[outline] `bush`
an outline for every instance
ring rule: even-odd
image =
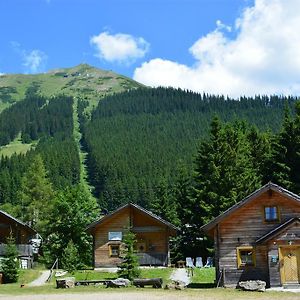
[[[2,269],[4,277],[4,282],[6,283],[10,283],[17,282],[19,275],[19,270],[18,253],[14,238],[13,238],[11,234],[7,239],[6,251],[5,255],[5,259],[2,264]]]

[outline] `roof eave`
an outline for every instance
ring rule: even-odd
[[[245,198],[231,207],[211,221],[200,228],[200,230],[207,232],[214,228],[214,227],[229,215],[247,203],[270,189],[279,193],[283,193],[292,200],[299,202],[300,202],[300,197],[297,195],[283,188],[282,187],[271,182],[270,182],[255,191]]]

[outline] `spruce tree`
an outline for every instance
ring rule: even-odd
[[[72,240],[71,239],[68,243],[66,248],[64,249],[62,257],[62,265],[65,270],[72,274],[78,269],[80,260],[78,251]]]
[[[40,155],[36,155],[33,160],[29,168],[22,178],[21,187],[19,193],[23,214],[22,219],[42,234],[44,234],[47,223],[48,217],[53,205],[54,192],[52,188],[52,185],[48,179],[46,170],[42,159]]]
[[[2,263],[2,271],[4,275],[4,282],[6,283],[10,283],[17,282],[19,275],[19,270],[18,253],[14,238],[13,237],[11,233],[10,235],[7,239],[5,250],[5,258]]]
[[[209,139],[201,141],[195,162],[195,176],[194,195],[196,204],[195,211],[199,217],[199,225],[207,222],[227,209],[260,186],[261,178],[254,166],[251,156],[250,145],[247,139],[247,125],[242,122],[236,122],[232,124],[222,124],[216,116],[212,121]]]
[[[135,277],[136,278],[140,276],[140,271],[139,267],[138,258],[135,252],[134,247],[134,246],[136,242],[135,234],[129,230],[128,230],[124,236],[124,247],[122,250],[123,260],[119,268],[118,272],[118,276],[124,278],[126,278],[132,281]]]

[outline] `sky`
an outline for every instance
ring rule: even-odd
[[[227,95],[236,98],[242,95],[271,94],[300,95],[300,0],[0,0],[0,74],[13,73],[39,73],[58,68],[75,66],[81,63],[86,63],[102,69],[110,70],[125,75],[149,86],[170,86],[202,92]]]

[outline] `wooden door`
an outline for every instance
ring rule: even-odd
[[[300,248],[294,248],[288,247],[286,248],[281,248],[281,253],[282,257],[281,262],[281,273],[282,283],[299,283],[300,279]]]

